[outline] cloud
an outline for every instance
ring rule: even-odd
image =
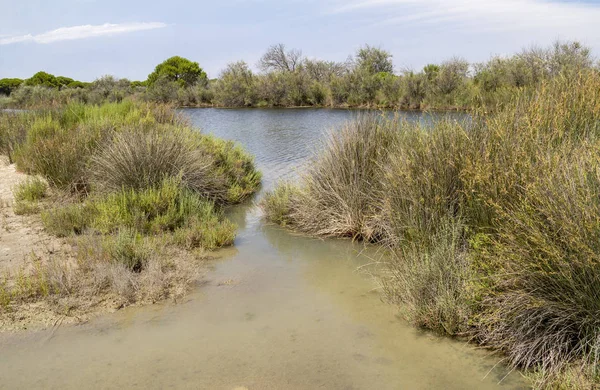
[[[0,36],[0,45],[5,45],[23,42],[33,42],[41,44],[46,44],[61,41],[82,39],[103,36],[109,36],[138,31],[148,30],[166,27],[166,23],[154,22],[148,23],[132,23],[112,24],[108,23],[101,25],[85,25],[69,27],[63,27],[43,33],[35,35],[30,34],[18,36]]]
[[[492,30],[497,31],[514,31],[544,29],[544,31],[559,33],[579,32],[584,31],[593,32],[595,36],[600,35],[600,5],[591,3],[539,0],[354,0],[356,1],[331,3],[330,13],[335,14],[362,12],[384,13],[378,20],[378,24],[389,25],[406,25],[439,23],[450,24],[480,31]]]

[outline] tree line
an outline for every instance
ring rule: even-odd
[[[392,54],[382,48],[366,45],[343,62],[326,61],[305,57],[300,49],[289,49],[283,44],[277,44],[268,48],[257,64],[259,72],[254,72],[245,61],[229,63],[216,79],[210,79],[198,63],[178,56],[172,57],[159,64],[145,81],[132,81],[111,76],[104,76],[90,83],[39,72],[27,80],[5,78],[0,80],[0,93],[9,96],[8,103],[17,106],[43,105],[51,102],[80,101],[86,103],[99,103],[105,101],[120,101],[130,95],[144,100],[188,106],[251,107],[290,107],[294,106],[394,108],[405,109],[466,109],[480,105],[494,105],[505,101],[514,89],[536,85],[542,81],[559,75],[597,66],[589,48],[577,42],[558,42],[547,48],[528,47],[511,56],[495,56],[486,62],[472,64],[461,58],[455,57],[438,64],[428,64],[419,71],[395,68]]]

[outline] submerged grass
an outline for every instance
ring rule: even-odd
[[[504,352],[511,364],[536,373],[536,386],[599,387],[600,293],[600,202],[600,74],[586,71],[576,76],[562,76],[512,95],[512,102],[493,114],[477,113],[466,123],[442,121],[430,129],[371,116],[349,124],[328,143],[297,186],[284,183],[266,196],[262,204],[268,220],[314,235],[350,237],[386,243],[393,254],[381,279],[388,299],[399,305],[409,320],[420,326],[453,335],[466,335],[483,344]]]

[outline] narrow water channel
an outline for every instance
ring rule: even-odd
[[[260,210],[251,203],[231,209],[230,216],[240,227],[235,248],[228,249],[207,275],[205,284],[182,303],[127,309],[83,325],[0,337],[0,389],[28,388],[81,388],[306,389],[516,389],[525,386],[520,376],[498,363],[500,359],[464,343],[418,331],[398,318],[394,308],[382,302],[376,285],[367,272],[381,254],[377,248],[368,248],[343,240],[320,240],[299,236],[263,222]],[[253,154],[264,176],[263,192],[281,178],[291,178],[315,151],[327,130],[351,118],[356,112],[337,110],[242,110],[192,109],[183,111],[197,126],[220,137],[239,141]],[[409,112],[410,120],[432,121],[437,118]]]

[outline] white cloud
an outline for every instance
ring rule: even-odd
[[[109,36],[137,31],[148,30],[166,27],[166,23],[154,22],[148,23],[132,23],[112,24],[108,23],[101,25],[85,25],[69,27],[64,27],[43,33],[35,35],[30,34],[18,36],[4,36],[0,37],[0,45],[5,45],[23,42],[33,42],[43,44],[67,40],[74,40],[102,36]]]
[[[444,22],[479,31],[491,30],[498,31],[517,31],[542,29],[553,34],[585,32],[596,36],[600,35],[600,6],[578,2],[563,2],[543,0],[356,0],[348,2],[333,2],[330,12],[335,14],[356,12],[377,11],[385,13],[378,24],[393,25],[409,25]]]

